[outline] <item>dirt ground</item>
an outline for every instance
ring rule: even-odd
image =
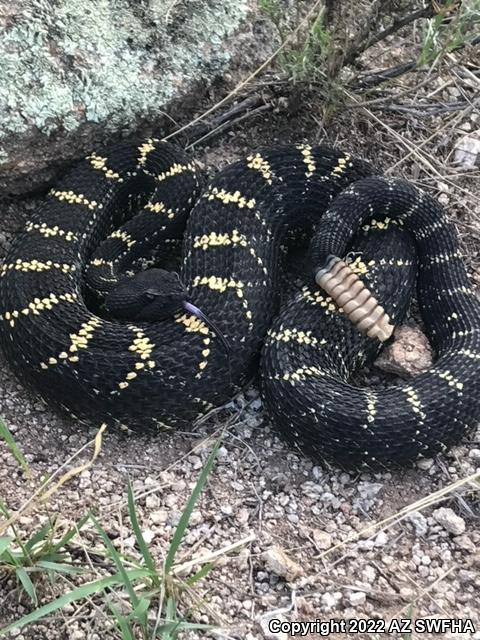
[[[434,460],[423,460],[410,470],[347,472],[330,465],[315,463],[282,443],[265,417],[255,385],[193,431],[157,436],[107,434],[95,465],[67,483],[48,503],[48,513],[60,512],[65,520],[73,521],[92,508],[118,548],[135,555],[134,540],[126,515],[126,480],[133,481],[140,521],[155,559],[162,560],[182,510],[210,450],[214,436],[224,429],[218,460],[192,518],[182,549],[185,561],[247,539],[239,551],[220,557],[216,567],[200,588],[206,607],[190,615],[193,619],[218,624],[222,630],[201,637],[252,639],[289,637],[267,631],[268,619],[297,620],[424,618],[471,619],[477,630],[474,635],[442,634],[444,638],[480,637],[478,591],[480,587],[479,520],[480,429],[474,430],[449,453]],[[414,89],[420,78],[403,79],[370,99],[388,98],[361,108],[348,98],[326,121],[315,88],[291,89],[269,75],[256,84],[258,93],[274,85],[273,107],[192,148],[195,157],[214,170],[260,146],[283,142],[327,142],[369,160],[380,169],[412,180],[444,203],[459,230],[469,271],[478,291],[480,283],[480,175],[478,167],[468,170],[455,162],[455,150],[463,136],[479,130],[478,84],[460,70],[472,68],[469,56],[446,59],[423,87]],[[0,413],[26,455],[34,477],[27,481],[5,446],[0,445],[0,495],[12,511],[19,508],[40,483],[94,436],[96,431],[57,416],[20,386],[2,360],[0,371]],[[16,634],[15,638],[88,639],[95,640],[119,637],[106,627],[104,614],[95,599],[82,606],[71,605],[39,624]],[[14,229],[37,206],[35,198],[9,204],[2,212],[0,247],[3,256]],[[28,611],[29,605],[14,587],[12,578],[0,581],[0,622],[16,619]],[[460,484],[430,505],[403,517],[399,512],[405,507],[455,482]],[[83,564],[97,540],[91,529],[86,529],[75,549]],[[47,517],[39,505],[21,519],[20,527],[29,530]],[[401,637],[372,632],[329,635],[333,638]],[[425,104],[443,105],[464,99],[463,109],[438,111],[425,108]],[[69,586],[45,584],[44,603]],[[226,92],[223,86],[197,109],[200,114]],[[272,555],[275,551],[289,556],[272,569]],[[83,451],[74,464],[89,460],[91,447]],[[98,569],[92,565],[86,578],[93,579]],[[372,526],[396,514],[389,524]]]

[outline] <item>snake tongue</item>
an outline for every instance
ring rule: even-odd
[[[224,349],[228,357],[230,353],[230,348],[229,344],[217,326],[197,307],[191,303],[187,301],[183,301],[183,306],[185,310],[193,315],[206,324],[214,333],[220,341]]]

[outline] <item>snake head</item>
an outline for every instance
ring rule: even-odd
[[[134,276],[123,281],[108,295],[105,301],[105,308],[112,316],[137,321],[149,321],[153,322],[172,317],[175,313],[184,310],[201,320],[214,334],[219,340],[226,353],[230,353],[229,345],[218,327],[197,307],[188,300],[188,292],[177,273],[156,268],[140,272]]]
[[[137,273],[132,277],[124,280],[106,297],[105,304],[106,310],[115,317],[132,320],[155,321],[161,320],[172,316],[181,309],[188,296],[186,288],[180,279],[177,273],[159,269],[151,269]]]

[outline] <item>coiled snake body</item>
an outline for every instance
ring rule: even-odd
[[[119,144],[104,155],[92,154],[51,191],[43,207],[16,238],[0,272],[0,345],[17,375],[51,402],[89,421],[167,428],[185,425],[210,408],[224,403],[256,371],[261,345],[261,387],[266,407],[283,434],[316,457],[330,456],[346,464],[403,462],[443,450],[459,439],[480,414],[480,304],[468,281],[452,225],[448,223],[438,203],[405,182],[373,176],[371,166],[344,153],[320,146],[298,145],[265,149],[222,170],[202,191],[200,170],[181,150],[151,138],[138,146]],[[380,341],[360,334],[343,312],[314,281],[315,273],[334,256],[342,257],[351,252],[350,266],[380,302],[393,323],[401,321],[407,309],[418,262],[417,290],[421,314],[438,359],[432,368],[409,383],[382,390],[357,388],[347,382],[354,372],[378,353]],[[312,234],[307,273],[278,315],[282,247],[291,231]],[[180,278],[157,268],[139,271],[140,258],[184,236]],[[131,218],[132,206],[139,206],[139,213]],[[194,313],[199,308],[211,322]]]

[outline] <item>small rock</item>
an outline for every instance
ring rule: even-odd
[[[320,550],[325,550],[329,549],[332,545],[332,538],[330,534],[324,531],[317,529],[313,529],[312,534],[313,538],[316,545]]]
[[[351,605],[351,606],[356,607],[365,604],[366,600],[366,594],[363,592],[353,592],[349,594],[349,601]]]
[[[166,509],[161,509],[150,513],[149,517],[151,521],[155,524],[162,524],[166,522],[168,517],[169,513]]]
[[[362,497],[367,500],[373,500],[377,495],[383,488],[383,484],[379,483],[365,482],[360,482],[358,485],[358,491]]]
[[[143,537],[146,543],[149,544],[152,542],[155,537],[156,533],[149,529],[147,529],[142,532],[143,533]]]
[[[427,370],[432,365],[433,359],[433,353],[427,338],[419,329],[405,326],[400,326],[395,331],[393,343],[384,349],[379,358],[375,361],[375,365],[384,371],[398,375],[404,378],[409,378]]]
[[[434,511],[432,515],[436,522],[442,526],[447,531],[452,534],[457,536],[465,532],[466,525],[464,520],[454,512],[451,508],[442,507]]]
[[[455,154],[454,159],[463,169],[473,169],[475,166],[480,165],[480,130],[477,131],[464,136],[458,141],[455,147]]]
[[[337,602],[337,600],[333,594],[328,592],[325,592],[321,597],[320,599],[322,604],[326,611],[328,611],[334,608]]]
[[[472,553],[476,551],[476,546],[473,542],[468,535],[455,536],[454,540],[455,544],[460,548],[468,552]]]
[[[388,541],[388,537],[384,531],[380,531],[374,540],[374,546],[377,547],[382,547],[386,545]]]
[[[470,450],[468,456],[474,461],[480,461],[480,449],[476,448]]]
[[[430,458],[422,458],[417,461],[417,467],[422,470],[430,470],[434,464],[434,460]]]
[[[412,524],[415,530],[416,536],[426,536],[428,529],[428,525],[427,520],[421,512],[415,511],[409,514],[408,517],[409,520]]]
[[[262,558],[267,569],[271,572],[280,577],[284,577],[289,581],[293,581],[298,577],[303,575],[304,571],[302,567],[288,557],[284,550],[277,546],[275,546],[263,553]]]

